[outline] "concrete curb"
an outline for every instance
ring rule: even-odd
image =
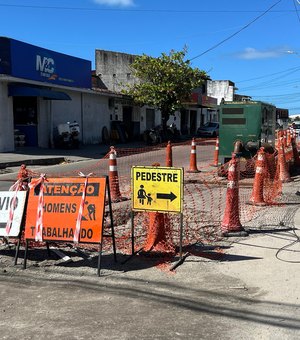
[[[32,165],[55,165],[66,161],[66,158],[64,157],[54,157],[50,158],[43,158],[33,159],[35,158],[26,159],[15,161],[11,161],[0,163],[0,169],[4,169],[8,167],[20,166],[21,164]]]
[[[300,209],[299,207],[294,216],[294,227],[298,229],[299,228],[300,230]]]

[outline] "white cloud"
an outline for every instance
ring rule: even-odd
[[[240,59],[252,60],[257,59],[262,59],[277,58],[281,56],[287,52],[281,48],[276,48],[272,49],[262,50],[261,51],[254,48],[248,47],[243,51],[235,54],[236,57]]]
[[[121,6],[126,7],[135,5],[134,4],[134,0],[94,0],[95,3],[100,4],[112,6]]]

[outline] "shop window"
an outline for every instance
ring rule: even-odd
[[[14,97],[13,100],[14,123],[15,124],[29,124],[27,125],[37,124],[37,98],[35,97]]]

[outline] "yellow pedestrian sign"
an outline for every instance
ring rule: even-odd
[[[183,206],[183,168],[163,167],[148,167],[136,166],[132,168],[131,180],[132,178],[132,209],[140,211],[149,210],[154,211],[177,212],[182,212]]]

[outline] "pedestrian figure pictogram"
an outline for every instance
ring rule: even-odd
[[[147,205],[151,205],[151,204],[153,200],[152,196],[151,198],[151,193],[147,193],[149,194],[145,196],[147,196]]]
[[[144,190],[144,186],[142,185],[140,185],[140,190],[139,188],[137,197],[138,198],[140,203],[143,205],[144,203],[144,201],[147,197],[146,191]]]

